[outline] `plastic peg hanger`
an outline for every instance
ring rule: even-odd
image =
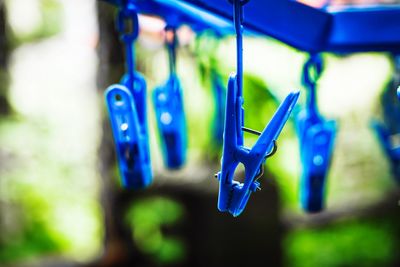
[[[332,120],[326,121],[319,112],[317,102],[317,91],[316,93],[317,82],[321,75],[323,70],[323,63],[320,54],[313,54],[305,64],[303,68],[303,83],[307,90],[308,94],[307,101],[305,109],[301,112],[297,118],[297,124],[300,143],[300,154],[302,166],[302,172],[300,180],[300,191],[301,205],[306,212],[319,212],[324,208],[325,196],[326,178],[329,168],[333,152],[334,143],[336,134],[336,122]]]
[[[381,101],[383,117],[383,121],[372,120],[372,126],[377,135],[379,141],[390,161],[391,169],[393,175],[396,181],[400,184],[400,101],[400,90],[399,86],[400,80],[400,56],[393,55],[394,60],[395,70],[392,79],[384,91],[381,97]]]
[[[167,26],[165,30],[166,42],[169,58],[169,66],[170,72],[169,77],[165,84],[154,89],[153,94],[153,102],[155,110],[157,124],[160,134],[160,138],[163,154],[164,163],[168,169],[176,169],[181,167],[185,163],[187,151],[187,133],[185,113],[181,85],[176,73],[176,49],[178,41],[175,27]]]
[[[228,82],[225,119],[222,162],[221,171],[216,174],[216,177],[219,181],[219,188],[218,209],[222,212],[228,212],[235,216],[241,215],[249,199],[250,195],[258,189],[260,185],[257,179],[263,175],[263,165],[267,157],[272,156],[276,150],[276,140],[287,121],[299,96],[299,92],[293,92],[288,95],[279,107],[269,123],[261,133],[244,127],[244,118],[242,85],[243,77],[243,61],[242,57],[243,31],[243,7],[248,1],[235,0],[231,2],[234,8],[234,23],[236,32],[237,48],[237,73],[231,75]],[[252,148],[244,147],[243,131],[259,134],[258,139]],[[234,173],[240,162],[245,166],[245,178],[243,183],[234,180]]]
[[[138,15],[136,7],[131,0],[127,0],[120,4],[117,19],[117,29],[120,35],[121,40],[125,46],[126,73],[122,79],[121,84],[115,84],[110,86],[105,93],[105,99],[113,134],[117,155],[122,184],[126,188],[137,189],[147,187],[152,181],[152,172],[151,168],[149,144],[147,121],[146,94],[146,84],[142,75],[135,71],[135,60],[134,43],[138,36],[139,32]]]

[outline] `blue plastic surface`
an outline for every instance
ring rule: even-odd
[[[122,185],[126,188],[132,188],[136,189],[148,187],[152,180],[150,161],[146,139],[142,129],[139,125],[137,114],[133,98],[128,89],[122,85],[112,85],[107,90],[105,94],[107,106],[110,116],[110,121],[112,128],[122,182]]]
[[[194,31],[199,32],[209,29],[212,29],[220,35],[225,35],[233,32],[231,27],[230,20],[216,16],[211,13],[204,11],[203,9],[181,1],[175,0],[134,0],[134,2],[137,7],[139,12],[143,14],[155,15],[163,18],[169,26],[176,28],[184,24],[189,25]],[[126,0],[103,0],[115,5],[119,5]]]
[[[116,84],[109,87],[105,93],[105,99],[109,114],[117,155],[119,168],[122,181],[122,185],[126,188],[138,189],[147,187],[152,181],[152,175],[148,135],[146,101],[146,84],[142,75],[135,71],[134,58],[134,43],[138,35],[138,17],[136,7],[128,0],[126,4],[120,7],[117,19],[117,28],[120,34],[122,43],[124,43],[126,52],[125,56],[127,72],[123,77],[120,84]],[[128,24],[132,25],[132,32],[128,31]]]
[[[385,51],[400,52],[400,35],[392,34],[400,31],[400,5],[348,8],[340,10],[317,9],[292,0],[251,0],[246,6],[247,16],[244,25],[250,31],[270,36],[301,50],[311,52],[322,52],[326,51],[340,53],[347,53],[369,51]],[[231,5],[225,0],[136,0],[139,10],[143,13],[159,15],[172,23],[176,21],[189,25],[197,31],[213,28],[224,34],[231,32],[227,22],[232,19]],[[117,5],[125,0],[104,0]]]
[[[185,163],[187,151],[187,132],[185,115],[181,88],[179,80],[176,75],[171,75],[165,84],[155,89],[153,93],[153,101],[156,113],[156,118],[158,127],[160,134],[161,145],[163,153],[164,164],[171,169],[176,169],[181,167]]]
[[[169,57],[170,73],[168,80],[165,84],[156,88],[153,92],[153,102],[155,110],[157,124],[160,134],[161,147],[162,147],[164,163],[167,168],[174,169],[180,168],[185,163],[187,151],[187,132],[182,90],[176,71],[176,49],[177,43],[176,28],[170,28],[166,30],[166,46],[168,50]],[[170,32],[170,36],[172,40],[167,41]]]
[[[372,122],[372,126],[376,133],[381,145],[384,150],[390,161],[392,173],[396,181],[400,184],[400,103],[398,97],[400,92],[398,88],[396,91],[396,89],[399,83],[398,77],[399,73],[397,73],[393,76],[395,76],[383,93],[381,98],[381,102],[383,111],[383,121],[381,122],[375,120]],[[396,72],[400,71],[399,67]]]
[[[216,174],[219,184],[219,188],[218,209],[222,212],[228,212],[235,216],[241,215],[247,203],[252,192],[256,191],[260,184],[256,181],[262,173],[263,164],[270,151],[274,149],[276,140],[285,124],[299,96],[299,92],[289,94],[280,106],[269,123],[264,129],[256,142],[251,149],[244,146],[243,130],[244,122],[243,98],[242,87],[243,74],[242,35],[243,8],[240,0],[234,0],[234,22],[237,35],[237,73],[230,76],[228,83],[224,132],[223,151],[221,171]],[[243,183],[234,180],[234,172],[240,162],[245,166],[245,178]]]
[[[317,106],[316,91],[317,81],[322,72],[322,60],[319,55],[312,55],[303,68],[303,82],[308,91],[308,95],[307,104],[304,110],[297,116],[297,123],[300,146],[300,154],[302,166],[302,172],[300,182],[300,191],[301,203],[304,210],[308,212],[320,212],[324,207],[325,191],[326,179],[332,156],[336,132],[336,124],[334,120],[327,121],[320,115]],[[315,77],[311,77],[312,71],[314,71]]]
[[[400,51],[400,35],[393,33],[400,32],[400,6],[395,6],[348,8],[343,10],[335,11],[327,9],[317,9],[292,0],[251,0],[246,6],[246,20],[243,25],[248,29],[258,33],[270,36],[301,50],[312,52],[319,52],[326,51],[343,53],[367,51]],[[232,8],[227,0],[181,0],[208,11],[215,15],[232,20]]]
[[[397,96],[400,101],[400,87],[398,87],[397,90]]]

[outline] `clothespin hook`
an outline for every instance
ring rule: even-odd
[[[133,94],[134,93],[135,85],[135,51],[134,44],[139,34],[139,25],[138,12],[133,0],[126,0],[122,6],[120,6],[117,16],[117,30],[120,35],[120,40],[124,43],[125,49],[126,73],[125,77],[123,78],[123,82]],[[137,89],[141,91],[141,88]]]
[[[134,42],[138,37],[139,33],[139,29],[138,14],[137,9],[132,0],[128,0],[123,6],[119,8],[117,19],[117,30],[121,36],[121,40],[125,42]]]
[[[322,57],[318,54],[311,54],[307,61],[304,65],[302,75],[302,79],[303,83],[309,91],[307,100],[307,104],[308,112],[313,115],[317,116],[319,115],[318,111],[317,100],[316,86],[319,79],[323,71],[323,64]]]

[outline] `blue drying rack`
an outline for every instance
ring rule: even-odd
[[[272,37],[298,49],[312,53],[321,52],[347,53],[371,51],[383,51],[398,52],[400,48],[400,35],[392,33],[400,32],[400,5],[394,5],[345,8],[341,10],[319,9],[291,0],[251,0],[247,5],[244,26],[250,31]],[[212,28],[224,33],[232,33],[232,7],[227,0],[135,0],[139,13],[158,15],[171,21],[182,22],[189,25],[196,31]],[[103,0],[119,6],[124,0]]]
[[[400,35],[394,33],[400,32],[400,6],[394,5],[359,7],[348,7],[341,10],[319,9],[291,0],[251,0],[247,5],[244,25],[249,31],[272,37],[298,49],[312,53],[321,52],[347,53],[373,51],[381,51],[400,52]],[[166,19],[175,20],[191,26],[195,31],[199,31],[210,28],[217,29],[222,35],[234,32],[229,21],[232,21],[232,7],[227,0],[135,0],[136,4],[140,13],[158,15]],[[103,0],[119,6],[124,0]]]
[[[209,29],[213,29],[216,33],[220,35],[233,34],[233,29],[229,20],[215,15],[203,9],[184,2],[185,1],[171,0],[135,0],[135,5],[138,9],[138,13],[162,17],[170,27],[180,27],[182,24],[189,25],[194,31],[199,32]],[[118,6],[127,0],[103,0],[105,1]]]
[[[327,9],[317,9],[292,0],[251,0],[246,6],[246,17],[244,25],[249,30],[272,37],[298,49],[309,52],[324,52],[347,53],[369,51],[390,51],[394,52],[400,50],[400,35],[396,34],[400,31],[400,5],[348,8],[336,11]],[[219,16],[231,20],[232,16],[232,8],[227,0],[180,0]]]

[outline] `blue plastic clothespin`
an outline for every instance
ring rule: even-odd
[[[332,120],[326,121],[321,115],[318,110],[317,101],[317,94],[316,90],[317,82],[323,70],[322,58],[318,53],[310,56],[303,69],[303,83],[308,91],[308,97],[306,107],[299,115],[297,119],[297,124],[300,143],[300,152],[302,167],[302,173],[300,183],[300,196],[303,209],[308,212],[320,212],[324,207],[324,200],[326,179],[332,156],[336,132],[336,122]]]
[[[176,73],[176,49],[177,43],[176,28],[166,26],[166,45],[168,50],[170,74],[167,82],[163,85],[156,88],[153,93],[153,102],[156,113],[156,119],[160,134],[161,143],[163,154],[164,162],[167,167],[171,169],[175,169],[179,168],[185,163],[187,151],[187,136],[186,121],[184,109],[184,104],[180,82]]]
[[[125,55],[127,72],[122,79],[121,84],[115,84],[110,86],[105,93],[105,99],[109,114],[118,160],[122,181],[122,185],[127,188],[137,189],[147,187],[152,181],[152,172],[151,168],[147,121],[146,114],[146,84],[142,75],[135,71],[134,47],[134,43],[138,36],[139,32],[138,16],[136,8],[132,0],[126,0],[119,8],[117,19],[117,29],[125,46]],[[128,29],[130,25],[133,29]]]
[[[258,139],[251,149],[244,146],[243,132],[248,131],[255,134],[255,131],[244,127],[244,117],[242,88],[243,72],[243,57],[242,52],[243,38],[242,34],[243,28],[242,24],[243,20],[243,6],[249,1],[233,0],[234,12],[234,23],[236,32],[237,44],[237,73],[231,75],[228,82],[225,119],[223,153],[221,171],[216,174],[216,177],[219,181],[219,190],[218,209],[222,212],[228,212],[235,216],[241,215],[249,199],[250,195],[258,189],[260,184],[256,180],[263,175],[263,165],[267,157],[275,153],[276,149],[276,140],[285,124],[299,96],[299,92],[294,92],[289,94],[280,106],[269,123],[260,134]],[[234,172],[240,162],[245,166],[245,179],[243,184],[234,180]]]
[[[400,88],[398,88],[400,80],[400,56],[395,56],[395,65],[396,69],[393,78],[384,91],[381,97],[381,101],[383,112],[383,122],[379,122],[376,120],[372,120],[372,126],[375,131],[380,142],[390,161],[393,175],[396,181],[400,184],[400,101]]]

